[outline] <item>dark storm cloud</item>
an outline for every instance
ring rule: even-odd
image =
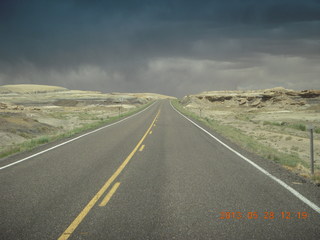
[[[252,1],[254,0],[188,1],[106,1],[90,0],[56,1],[34,0],[28,1],[6,0],[0,2],[0,84],[21,83],[21,82],[58,85],[74,88],[99,89],[105,91],[157,91],[169,94],[182,94],[204,90],[284,85],[285,87],[302,88],[299,78],[285,72],[299,64],[301,70],[305,69],[301,65],[315,66],[319,63],[320,49],[320,2],[315,0]],[[308,67],[308,83],[305,88],[320,87],[315,80],[318,70]],[[284,66],[285,71],[277,70],[278,75],[274,76],[274,62]]]

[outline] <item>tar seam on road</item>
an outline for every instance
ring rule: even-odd
[[[160,109],[157,114],[153,120],[151,124],[141,139],[133,150],[113,174],[105,183],[102,187],[96,194],[89,202],[80,213],[62,234],[58,239],[59,240],[64,240],[68,239],[78,226],[101,197],[108,188],[119,175],[126,166],[131,159],[139,148],[149,133],[155,121],[158,117],[160,113]]]
[[[139,150],[141,152],[142,152],[145,146],[146,145],[142,145]]]
[[[320,207],[316,205],[316,204],[312,202],[297,191],[291,187],[281,180],[274,176],[264,169],[255,163],[238,152],[223,142],[206,130],[197,124],[181,113],[172,106],[171,102],[170,100],[170,104],[173,109],[182,116],[189,121],[194,125],[206,133],[218,142],[231,151],[247,162],[260,171],[275,181],[290,192],[299,199],[310,207],[315,211],[320,214]]]
[[[0,167],[0,170],[2,170],[9,167],[17,164],[32,158],[36,156],[40,155],[44,153],[52,150],[59,147],[71,142],[72,142],[86,136],[101,130],[119,123],[124,121],[141,113],[145,111],[149,108],[156,103],[156,102],[146,108],[141,111],[123,119],[111,124],[101,127],[97,129],[84,134],[69,140],[60,144],[56,145],[52,147],[37,153],[22,159],[6,165],[2,167]]]
[[[115,183],[111,189],[107,194],[100,204],[98,205],[101,207],[107,206],[106,205],[109,201],[120,185],[120,182],[116,182],[118,183]]]

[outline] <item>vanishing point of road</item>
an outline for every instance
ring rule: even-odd
[[[7,240],[32,239],[170,239],[320,239],[320,189],[298,177],[282,169],[276,164],[246,152],[209,130],[190,121],[176,111],[167,99],[154,104],[142,112],[117,123],[75,138],[45,145],[30,153],[23,153],[0,161],[0,239]]]

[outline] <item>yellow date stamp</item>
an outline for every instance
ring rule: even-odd
[[[270,211],[266,211],[262,212],[252,211],[245,212],[237,211],[221,211],[220,214],[219,219],[225,220],[232,219],[267,219],[265,220],[271,219],[269,220],[276,219],[282,219],[286,220],[295,219],[306,219],[310,216],[307,212],[303,211],[294,212],[284,211],[276,211],[278,212]]]

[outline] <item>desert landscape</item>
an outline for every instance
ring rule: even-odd
[[[158,99],[169,98],[163,95],[151,93],[103,93],[95,91],[89,91],[71,90],[61,87],[42,85],[23,85],[8,85],[0,86],[0,156],[4,157],[17,152],[31,149],[36,146],[62,137],[66,137],[85,130],[117,119],[141,108]]]
[[[290,90],[279,87],[271,89],[248,91],[210,91],[192,95],[185,96],[180,102],[184,109],[192,112],[193,114],[202,119],[215,130],[242,147],[261,156],[275,161],[298,174],[312,179],[319,184],[320,180],[320,90],[312,90],[298,91]],[[315,172],[314,176],[310,176],[310,140],[308,128],[311,124],[314,128],[314,144]]]
[[[189,95],[179,100],[180,109],[190,113],[207,124],[217,132],[247,150],[274,161],[288,169],[306,178],[312,179],[316,184],[320,183],[320,123],[320,90],[295,91],[278,87],[273,89],[244,91],[208,91],[197,94]],[[61,87],[42,85],[5,85],[0,87],[0,156],[4,157],[22,151],[29,150],[39,145],[62,138],[67,137],[112,121],[138,110],[159,99],[175,99],[175,98],[163,95],[151,93],[103,93],[95,91],[89,91],[71,90]],[[314,140],[315,174],[310,176],[310,140],[308,126],[314,126]]]

